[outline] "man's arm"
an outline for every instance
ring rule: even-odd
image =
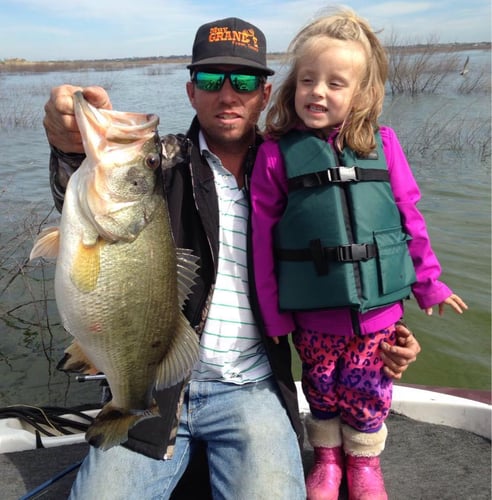
[[[70,177],[80,165],[85,157],[85,154],[71,153],[65,153],[52,146],[51,147],[49,166],[50,185],[56,209],[60,212],[62,208],[67,185]]]

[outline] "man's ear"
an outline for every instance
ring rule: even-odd
[[[272,90],[272,84],[268,82],[266,82],[263,86],[263,98],[262,111],[265,110],[269,102]]]
[[[186,91],[190,102],[193,108],[196,106],[194,106],[195,94],[195,86],[193,82],[192,81],[188,81],[187,83],[186,81]]]

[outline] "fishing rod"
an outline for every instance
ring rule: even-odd
[[[21,500],[27,500],[32,498],[39,493],[50,486],[57,481],[74,470],[80,467],[82,460],[74,464],[73,464],[35,488],[18,499]]]
[[[106,380],[106,376],[103,374],[99,374],[95,375],[79,375],[75,376],[75,380],[79,382],[93,381],[102,380]]]

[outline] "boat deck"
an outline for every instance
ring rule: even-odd
[[[425,423],[392,413],[387,420],[389,432],[386,448],[382,456],[382,465],[389,497],[393,500],[441,499],[491,500],[491,445],[490,440],[469,432],[445,426]],[[31,494],[43,484],[80,461],[86,454],[88,445],[84,443],[42,449],[0,454],[1,485],[0,490],[2,500],[18,500],[27,494],[28,498],[41,498],[45,500],[58,500],[66,498],[76,473],[75,469],[36,494]],[[202,468],[187,471],[174,495],[172,500],[205,500],[211,498],[200,479]],[[305,470],[309,470],[313,460],[313,450],[306,446],[304,453]],[[342,486],[340,499],[347,499],[345,487]]]

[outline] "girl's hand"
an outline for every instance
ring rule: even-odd
[[[439,304],[439,314],[441,317],[444,313],[444,307],[447,303],[456,313],[461,314],[468,309],[467,305],[457,294],[453,294],[445,300]],[[433,313],[433,307],[425,308],[424,311],[430,317]]]

